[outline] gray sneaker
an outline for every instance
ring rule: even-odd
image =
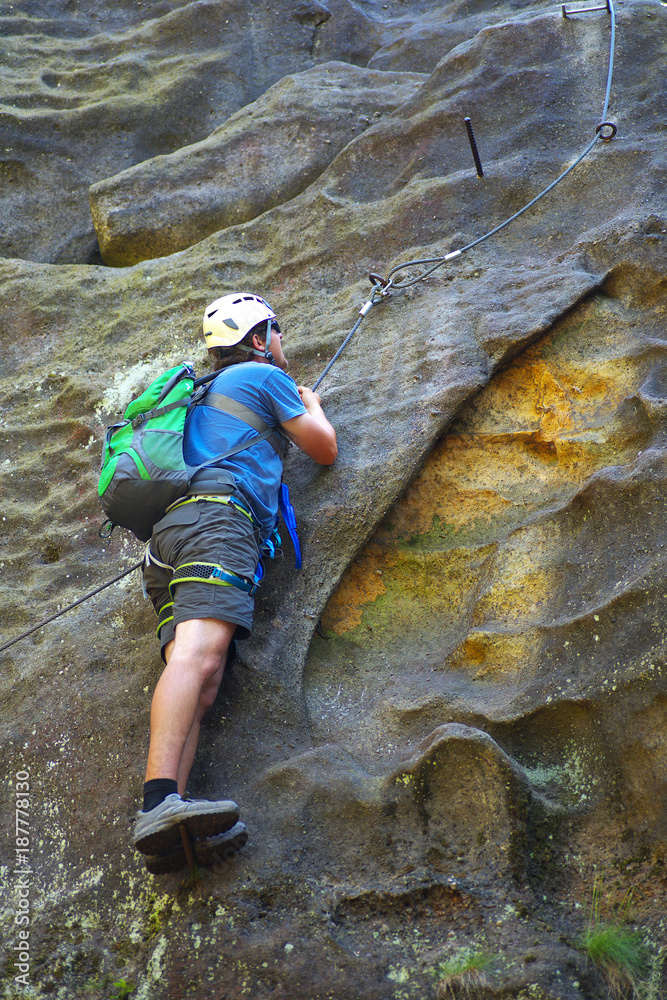
[[[234,801],[183,800],[176,792],[166,796],[164,801],[148,812],[139,811],[133,834],[134,845],[141,853],[151,855],[158,854],[181,842],[179,824],[184,823],[192,837],[207,837],[226,831],[237,822],[239,815],[239,808]]]
[[[198,867],[212,867],[229,862],[240,851],[247,841],[248,837],[247,829],[243,823],[237,822],[234,826],[224,832],[212,837],[199,839],[195,838],[192,842],[194,856]],[[180,843],[159,854],[146,856],[145,863],[147,870],[153,874],[166,874],[182,870],[187,863],[184,846]]]

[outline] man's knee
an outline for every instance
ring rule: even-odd
[[[198,684],[202,691],[210,686],[218,687],[222,676],[227,655],[227,647],[224,651],[216,650],[211,650],[204,652],[198,652],[190,651],[186,648],[180,648],[176,645],[169,659],[169,667],[190,676],[194,682]]]
[[[212,619],[194,619],[177,624],[175,632],[175,640],[170,659],[174,657],[188,669],[197,672],[202,684],[224,667],[228,651],[236,626],[229,623]]]
[[[224,672],[225,660],[223,660],[215,673],[209,675],[201,687],[198,704],[198,712],[200,720],[213,706],[218,693]]]
[[[219,686],[227,659],[228,645],[223,649],[210,652],[202,658],[200,670],[202,681],[202,688],[213,687],[217,690]]]

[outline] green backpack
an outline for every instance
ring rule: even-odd
[[[122,420],[108,427],[104,442],[98,491],[109,524],[129,528],[142,542],[150,539],[153,526],[163,515],[168,506],[187,493],[191,481],[198,471],[267,438],[281,458],[283,451],[279,436],[248,408],[227,397],[208,391],[205,385],[220,373],[214,372],[196,379],[192,365],[184,362],[162,374],[136,399],[129,404]],[[187,465],[183,453],[183,436],[186,417],[190,407],[203,401],[238,417],[259,432],[246,443],[237,444],[197,467]],[[237,486],[233,476],[227,473],[231,490]]]
[[[188,406],[191,402],[195,383],[195,374],[192,365],[183,363],[162,374],[137,398],[128,405],[123,420],[108,427],[105,437],[98,490],[103,508],[110,522],[130,529],[144,542],[150,538],[153,525],[162,515],[167,507],[187,491],[190,473],[183,457],[183,432]]]

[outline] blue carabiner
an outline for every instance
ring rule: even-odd
[[[295,512],[289,498],[289,490],[287,484],[282,483],[280,487],[279,498],[279,505],[282,516],[293,544],[295,555],[295,565],[296,569],[302,568],[302,560],[299,540],[298,536]]]

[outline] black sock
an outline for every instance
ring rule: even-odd
[[[169,794],[176,793],[178,788],[176,780],[163,778],[158,778],[149,780],[144,784],[143,793],[143,812],[148,812],[163,802]]]

